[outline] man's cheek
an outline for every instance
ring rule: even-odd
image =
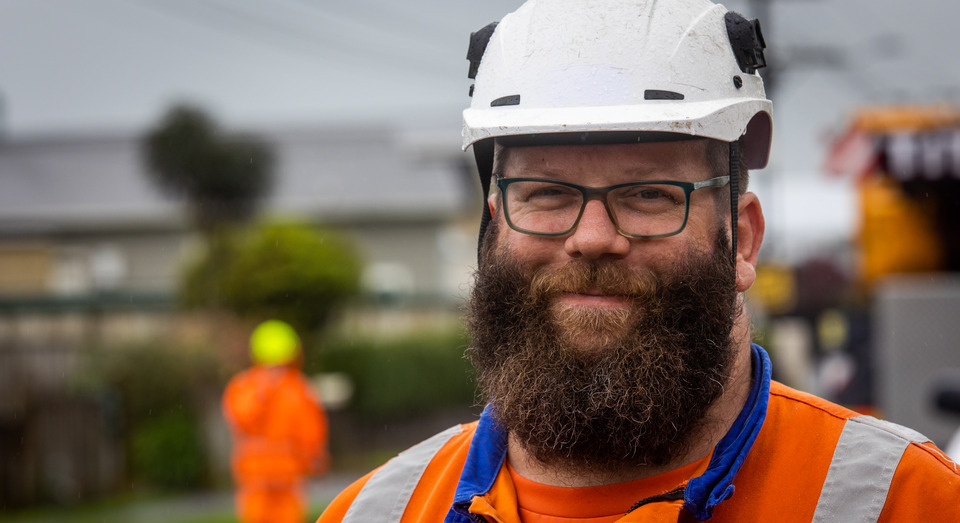
[[[528,276],[551,265],[561,265],[555,259],[563,253],[562,245],[558,245],[555,238],[542,238],[524,234],[510,230],[501,233],[499,245],[503,253],[518,264]]]

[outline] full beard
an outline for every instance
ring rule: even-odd
[[[695,253],[662,274],[632,271],[614,262],[572,261],[560,269],[528,275],[498,247],[488,248],[478,273],[467,320],[473,343],[468,353],[476,370],[480,394],[491,404],[496,421],[532,456],[542,463],[576,471],[615,472],[631,467],[664,466],[683,454],[704,422],[708,409],[723,392],[735,354],[730,336],[737,303],[730,248],[724,231],[718,231],[713,253]],[[570,308],[558,304],[558,293],[584,293],[591,290],[630,298],[632,306],[618,309]]]

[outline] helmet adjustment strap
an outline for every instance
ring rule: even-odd
[[[737,249],[738,208],[739,186],[740,149],[738,141],[729,142],[729,170],[730,180],[729,184],[730,190],[731,220],[731,244],[734,270],[736,269]]]
[[[488,200],[492,176],[494,149],[494,140],[485,140],[474,144],[473,146],[476,162],[480,176],[482,196],[483,195],[481,219],[478,242],[478,263],[481,261],[486,232],[488,225],[492,218],[487,200]]]

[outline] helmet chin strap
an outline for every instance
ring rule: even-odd
[[[481,220],[478,241],[478,267],[482,260],[483,245],[485,238],[487,228],[492,218],[487,200],[488,199],[491,182],[493,165],[493,155],[494,145],[493,140],[480,141],[473,145],[474,153],[481,182],[481,189],[483,197]]]
[[[479,235],[478,244],[478,265],[482,262],[483,244],[484,244],[486,232],[492,217],[485,197],[483,204]]]
[[[736,270],[737,252],[737,241],[738,207],[739,185],[740,147],[738,141],[729,142],[729,170],[730,180],[729,184],[730,190],[731,216],[731,236],[732,262],[734,270]]]

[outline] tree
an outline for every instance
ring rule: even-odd
[[[242,317],[255,321],[273,318],[288,322],[302,334],[318,333],[338,308],[359,291],[360,261],[353,247],[346,239],[332,231],[292,222],[260,223],[249,230],[232,246],[228,256],[218,262],[208,255],[189,270],[182,284],[186,300],[189,305],[210,305],[211,295],[215,297],[218,305]],[[213,262],[222,264],[212,267]]]
[[[208,236],[225,225],[241,223],[255,215],[259,202],[272,185],[273,154],[267,145],[251,137],[224,135],[207,115],[199,109],[181,104],[172,108],[158,125],[144,138],[145,158],[150,176],[163,191],[187,199],[190,213],[195,225]]]
[[[197,108],[177,105],[144,139],[145,155],[151,177],[164,192],[186,197],[194,223],[205,234],[205,251],[188,266],[180,283],[180,296],[186,306],[226,310],[244,318],[257,321],[272,317],[286,321],[305,334],[319,331],[337,307],[358,291],[360,264],[352,246],[338,234],[297,223],[261,223],[252,228],[244,227],[256,213],[258,204],[272,183],[273,156],[268,146],[254,139],[223,134],[209,117]]]

